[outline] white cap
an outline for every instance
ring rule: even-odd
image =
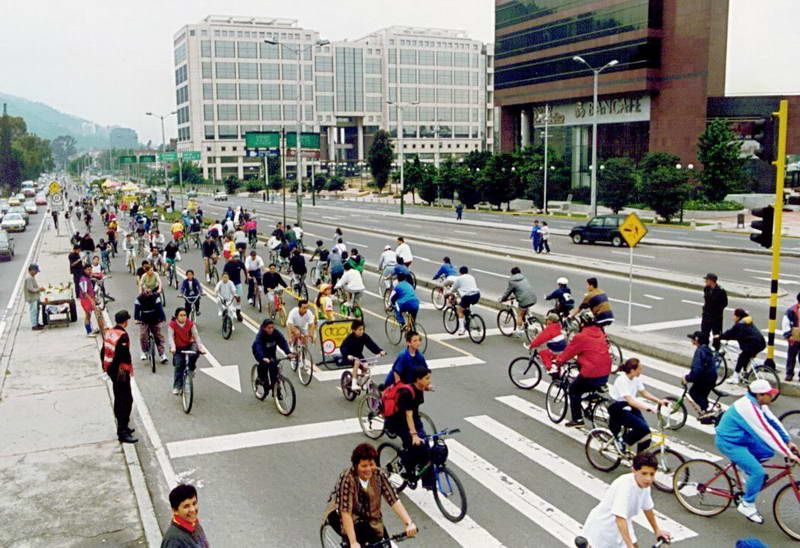
[[[763,379],[757,379],[750,383],[749,388],[750,392],[754,394],[766,394],[775,395],[779,393],[778,389],[771,386],[767,380]]]
[[[389,250],[391,250],[391,246],[390,245],[386,245],[384,248],[384,251]]]
[[[568,285],[568,279],[565,277],[561,277],[557,279],[557,284],[562,285]]]

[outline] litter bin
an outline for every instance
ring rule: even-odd
[[[744,213],[740,213],[738,214],[737,215],[737,228],[744,228],[745,224],[745,215]]]

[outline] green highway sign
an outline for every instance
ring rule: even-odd
[[[160,152],[158,156],[160,161],[165,162],[170,162],[177,161],[177,153],[173,151],[169,151],[171,152],[165,152],[161,153]]]
[[[138,159],[139,163],[155,163],[156,159],[156,155],[140,155]]]
[[[320,133],[304,133],[301,134],[301,147],[304,149],[320,149]],[[286,144],[287,148],[296,148],[297,139],[296,138],[296,132],[287,133],[287,142]]]
[[[279,132],[245,132],[245,148],[276,148],[280,146],[280,136]]]
[[[180,153],[180,157],[184,160],[197,161],[201,160],[201,151],[185,151]]]
[[[118,157],[119,164],[134,164],[138,161],[137,160],[136,156],[122,156]]]

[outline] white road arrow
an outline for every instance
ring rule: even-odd
[[[216,380],[241,393],[241,384],[239,370],[239,365],[234,365],[222,366],[218,360],[210,353],[203,355],[212,366],[211,368],[200,368],[198,369]]]

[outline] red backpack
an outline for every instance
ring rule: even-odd
[[[384,418],[389,418],[398,412],[398,402],[401,389],[408,389],[411,393],[412,397],[414,397],[415,393],[413,386],[409,384],[395,383],[384,390],[382,394],[383,414]]]

